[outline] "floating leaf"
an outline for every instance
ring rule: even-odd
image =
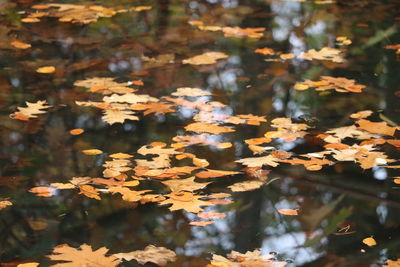
[[[83,133],[85,131],[82,129],[76,128],[78,129],[73,129],[68,132],[72,135],[79,135]]]
[[[45,66],[38,68],[36,71],[36,72],[46,74],[54,73],[56,69],[55,68],[54,66]]]
[[[104,152],[98,149],[88,149],[86,150],[82,150],[82,154],[83,153],[86,155],[96,155],[101,154]]]
[[[89,245],[85,244],[81,245],[79,249],[73,248],[66,244],[57,246],[53,250],[53,254],[47,256],[50,260],[60,262],[52,266],[66,266],[82,266],[111,267],[116,266],[119,262],[118,258],[114,256],[106,256],[108,249],[104,247],[100,248],[97,250],[93,250]]]
[[[261,181],[257,181],[253,180],[254,181],[248,181],[236,183],[230,186],[227,186],[234,192],[236,192],[251,191],[259,188],[265,183]]]
[[[30,44],[19,41],[15,41],[11,42],[11,45],[16,48],[21,49],[27,49],[31,47],[31,45]]]
[[[363,238],[362,242],[367,245],[371,247],[372,246],[378,245],[377,244],[374,238],[373,237],[369,237],[364,239]]]
[[[144,250],[138,250],[126,253],[120,253],[112,255],[117,258],[126,260],[127,261],[135,260],[141,264],[145,264],[149,262],[153,263],[160,266],[164,266],[168,264],[168,262],[174,262],[176,259],[176,253],[164,247],[157,247],[152,245],[148,245]]]
[[[18,111],[11,114],[10,117],[14,119],[17,119],[26,121],[32,118],[37,118],[38,116],[36,115],[45,113],[48,111],[42,110],[48,108],[52,106],[47,105],[47,104],[46,100],[40,100],[38,101],[33,103],[29,102],[26,102],[27,107],[18,107],[17,109]]]
[[[4,209],[9,206],[12,206],[13,204],[12,202],[5,200],[4,201],[0,201],[0,210]]]
[[[223,59],[228,57],[229,56],[224,53],[220,52],[207,52],[200,55],[189,58],[182,61],[183,64],[200,65],[211,64],[215,64],[219,59]]]
[[[278,209],[278,211],[280,214],[292,216],[298,215],[298,211],[293,209]]]

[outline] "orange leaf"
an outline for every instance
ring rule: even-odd
[[[41,67],[36,70],[36,72],[45,74],[54,73],[56,69],[55,68],[54,66],[43,66],[45,67]]]
[[[11,45],[19,49],[27,49],[31,47],[31,45],[30,44],[18,41],[14,41],[10,43],[12,44]]]
[[[68,132],[72,135],[79,135],[83,133],[85,131],[82,129],[76,128],[78,129],[73,129]]]
[[[284,215],[288,215],[293,216],[298,215],[298,211],[293,209],[278,209],[278,212]]]
[[[374,238],[373,237],[370,237],[363,239],[362,242],[367,245],[371,247],[371,246],[375,246],[377,244]]]
[[[98,149],[89,149],[87,150],[82,150],[83,153],[87,155],[96,155],[101,154],[104,152]]]

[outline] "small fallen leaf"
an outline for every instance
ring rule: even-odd
[[[293,216],[298,215],[298,211],[293,209],[278,209],[278,212],[284,215],[288,215]]]
[[[0,210],[1,210],[9,206],[12,206],[13,204],[12,202],[8,201],[4,200],[6,201],[0,201]]]
[[[88,149],[86,150],[82,150],[82,154],[83,153],[86,155],[96,155],[101,154],[104,152],[98,149]]]
[[[55,68],[54,66],[43,66],[45,67],[41,67],[36,70],[36,72],[46,74],[54,73],[56,69]]]
[[[192,221],[188,224],[195,226],[200,226],[200,227],[208,225],[215,223],[214,221]]]
[[[10,43],[12,44],[11,45],[15,47],[15,48],[22,49],[27,49],[31,47],[31,45],[30,44],[19,41],[14,41]]]
[[[35,267],[39,266],[39,263],[33,262],[28,263],[18,264],[17,267]]]
[[[377,244],[374,238],[373,237],[369,237],[364,239],[363,238],[362,242],[367,245],[371,247],[372,246],[378,245]]]
[[[76,128],[78,129],[73,129],[68,132],[72,135],[79,135],[83,133],[85,131],[82,129]]]

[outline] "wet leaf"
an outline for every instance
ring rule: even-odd
[[[257,181],[253,180],[254,181],[248,181],[236,183],[227,187],[229,188],[234,192],[238,192],[251,191],[259,188],[265,183],[261,181]]]
[[[298,215],[298,211],[293,209],[278,209],[278,211],[280,214],[293,216]]]
[[[167,185],[172,192],[187,191],[192,192],[203,188],[207,186],[211,182],[203,183],[198,183],[194,181],[195,177],[194,176],[185,179],[181,179],[177,180],[177,179],[165,181],[162,181],[163,184]]]
[[[31,45],[27,43],[19,41],[15,41],[11,42],[11,45],[16,48],[21,49],[26,49],[31,48]]]
[[[189,58],[182,61],[183,64],[200,65],[210,64],[214,64],[218,61],[216,60],[227,58],[228,56],[227,54],[220,52],[207,52],[200,55]]]
[[[370,247],[373,246],[377,245],[377,244],[374,238],[373,237],[369,237],[364,239],[363,238],[362,242]]]
[[[98,155],[103,153],[104,152],[98,149],[88,149],[86,150],[82,150],[82,154],[83,153],[86,155]]]
[[[184,128],[188,131],[190,131],[198,133],[206,132],[207,133],[217,134],[230,132],[234,132],[235,130],[224,126],[220,126],[215,124],[206,123],[196,122],[188,125]]]
[[[144,250],[138,250],[126,253],[122,253],[114,254],[113,256],[119,259],[123,259],[127,261],[135,260],[141,264],[145,264],[149,262],[153,263],[159,266],[166,266],[169,262],[173,262],[176,260],[176,256],[175,252],[164,247],[157,247],[152,245],[148,245]]]
[[[0,210],[2,210],[9,206],[12,206],[13,204],[12,202],[5,200],[1,201],[0,202]]]
[[[36,72],[46,74],[54,73],[56,69],[55,68],[54,66],[45,66],[38,68],[36,71]]]
[[[200,206],[207,206],[212,205],[211,203],[206,201],[201,200],[199,199],[204,197],[205,196],[197,195],[193,195],[192,193],[186,192],[174,192],[165,196],[169,196],[169,198],[159,203],[161,205],[172,204],[172,206],[168,209],[172,211],[179,210],[184,210],[188,212],[197,213],[203,210]]]
[[[85,132],[83,131],[85,130],[81,129],[77,128],[79,129],[73,129],[68,132],[72,135],[79,135]]]
[[[53,249],[52,254],[47,256],[50,260],[59,262],[52,266],[86,266],[111,267],[116,266],[119,262],[118,258],[114,256],[106,256],[108,249],[104,247],[100,248],[97,250],[93,250],[89,245],[85,244],[81,245],[78,249],[71,247],[65,244],[57,246]]]
[[[51,106],[47,104],[46,100],[40,100],[38,101],[33,103],[29,102],[26,102],[27,107],[18,107],[17,109],[18,111],[11,114],[10,117],[14,119],[22,120],[26,121],[32,118],[37,118],[38,116],[37,115],[46,113],[48,111],[42,110],[45,109],[50,108]]]

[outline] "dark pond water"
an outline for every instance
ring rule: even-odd
[[[121,200],[121,195],[101,193],[101,200],[86,197],[77,190],[59,190],[51,197],[41,197],[29,192],[31,188],[57,182],[66,183],[73,177],[103,177],[103,165],[111,153],[128,153],[143,160],[136,152],[139,148],[152,142],[172,143],[173,136],[196,133],[185,132],[184,127],[192,122],[197,110],[179,107],[173,113],[144,115],[138,111],[139,120],[128,120],[110,125],[103,120],[100,108],[78,106],[75,101],[101,101],[103,95],[92,93],[86,88],[73,85],[76,81],[94,77],[111,77],[121,82],[141,80],[144,85],[134,86],[139,94],[146,94],[159,99],[172,93],[181,87],[196,87],[212,93],[204,101],[218,101],[226,105],[220,112],[228,115],[247,114],[266,116],[268,122],[260,125],[236,125],[236,132],[220,134],[209,140],[233,143],[232,147],[220,150],[214,146],[189,146],[186,151],[208,161],[210,169],[240,171],[244,166],[233,161],[254,156],[243,140],[262,136],[271,129],[270,120],[285,116],[297,123],[307,123],[311,134],[290,143],[278,138],[266,146],[298,154],[322,151],[324,143],[314,135],[336,127],[353,125],[349,115],[362,110],[373,110],[370,121],[384,121],[393,127],[400,122],[399,54],[385,46],[400,44],[398,30],[400,5],[398,0],[376,1],[247,1],[172,1],[167,0],[153,1],[62,1],[82,5],[102,5],[116,10],[142,6],[152,6],[150,10],[123,12],[88,23],[59,22],[57,17],[43,16],[38,23],[20,22],[30,14],[42,11],[30,7],[47,2],[28,0],[6,1],[0,1],[0,63],[1,147],[0,200],[14,203],[0,211],[0,261],[9,267],[24,262],[41,262],[45,267],[50,263],[46,258],[57,244],[67,244],[75,248],[85,243],[95,248],[106,246],[111,254],[142,249],[148,245],[162,246],[177,252],[177,260],[168,266],[206,266],[213,254],[226,255],[233,249],[242,253],[257,249],[266,254],[276,251],[278,260],[288,260],[288,266],[378,266],[389,259],[395,260],[400,257],[400,187],[393,182],[393,178],[400,175],[398,169],[379,166],[364,169],[351,160],[325,165],[320,171],[308,171],[301,165],[281,164],[275,168],[264,164],[264,169],[270,170],[267,182],[260,189],[244,192],[232,192],[227,186],[253,178],[245,174],[206,179],[211,184],[196,193],[203,195],[214,193],[230,193],[231,204],[208,206],[203,209],[225,213],[226,217],[204,227],[191,226],[189,221],[198,220],[195,214],[180,210],[172,211],[155,203],[143,204]],[[294,84],[308,79],[316,82],[321,76],[344,77],[366,86],[361,93],[307,90],[299,91],[293,89]],[[199,21],[208,26],[266,27],[262,36],[224,36],[224,32],[202,30],[188,21]],[[303,51],[333,46],[343,51],[344,63],[327,60],[306,60],[298,57]],[[52,107],[36,118],[25,121],[9,118],[18,108],[39,100],[46,100]],[[182,64],[182,60],[210,51],[223,52],[229,56],[215,64],[203,65]],[[156,179],[145,177],[138,189],[152,189],[154,193],[169,194],[168,190]],[[398,147],[385,144],[378,147],[391,159],[398,160]],[[298,209],[299,216],[285,216],[277,211],[283,208]],[[270,56],[255,53],[256,48],[273,48],[276,55]],[[56,72],[48,74],[37,73],[36,68],[54,65]],[[10,44],[16,40],[31,44],[29,49],[18,49]],[[103,154],[88,156],[80,151],[94,148],[102,150]],[[369,247],[361,241],[372,235],[377,245]],[[68,132],[75,128],[85,129],[84,134],[73,136]],[[340,36],[346,36],[352,43],[343,44],[335,39]],[[280,59],[279,53],[296,55],[293,59]],[[123,262],[121,266],[139,266],[135,261]],[[172,166],[185,166],[185,162],[173,161]]]

